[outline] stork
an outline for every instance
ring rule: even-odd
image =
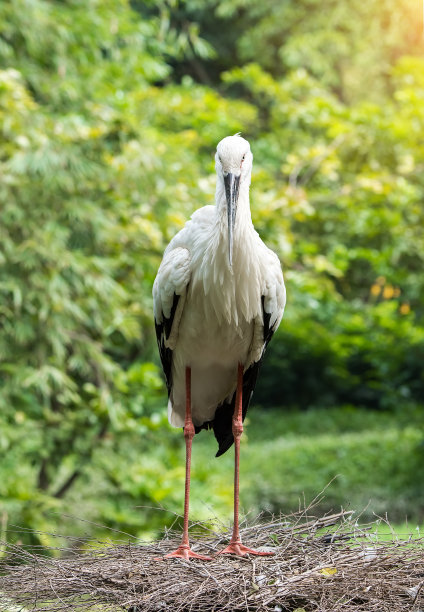
[[[265,349],[282,318],[285,304],[285,287],[279,258],[261,240],[252,223],[249,200],[249,191],[253,158],[248,141],[237,135],[224,138],[217,146],[215,165],[217,176],[215,203],[198,209],[184,227],[171,241],[166,249],[153,286],[154,316],[159,350],[168,390],[168,417],[171,425],[184,428],[186,448],[186,468],[183,534],[181,545],[166,557],[211,559],[193,552],[189,546],[188,525],[192,437],[203,429],[213,429],[219,447],[216,456],[220,456],[234,444],[235,448],[233,533],[229,545],[221,552],[243,556],[249,554],[264,555],[269,553],[252,550],[241,543],[239,531],[239,469],[240,443],[244,420]]]

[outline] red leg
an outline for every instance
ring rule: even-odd
[[[191,558],[195,558],[203,560],[212,560],[212,558],[207,556],[201,555],[194,552],[190,549],[188,531],[189,502],[190,486],[191,456],[192,442],[195,432],[191,414],[191,368],[186,366],[186,409],[184,429],[184,434],[186,445],[186,463],[185,486],[184,517],[182,542],[177,550],[166,555],[162,558],[183,558],[187,560]]]
[[[232,430],[234,438],[235,454],[234,491],[234,520],[232,537],[228,546],[217,554],[232,554],[242,556],[249,554],[263,556],[275,554],[271,552],[263,552],[254,550],[242,545],[239,530],[239,470],[240,448],[240,440],[243,432],[242,413],[242,399],[243,377],[243,367],[240,363],[238,366],[237,389],[235,406],[232,425]]]

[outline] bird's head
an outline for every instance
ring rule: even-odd
[[[218,143],[215,158],[215,164],[218,180],[223,182],[225,191],[227,206],[228,230],[229,260],[230,268],[232,266],[233,238],[240,186],[245,184],[249,185],[250,181],[253,157],[250,148],[249,142],[237,134],[225,138]]]

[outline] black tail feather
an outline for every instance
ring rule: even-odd
[[[235,405],[236,393],[234,393],[231,402],[225,402],[217,408],[212,425],[214,433],[219,445],[218,451],[215,456],[218,457],[225,453],[232,445],[234,441],[232,430],[232,421]],[[242,419],[244,421],[252,394],[256,383],[260,362],[256,362],[249,367],[243,375]]]
[[[215,457],[220,456],[228,450],[232,445],[234,441],[232,430],[232,421],[235,403],[235,393],[230,403],[226,402],[220,405],[216,410],[213,424],[213,428],[216,439],[218,441],[219,447]]]

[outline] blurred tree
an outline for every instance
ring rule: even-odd
[[[211,182],[199,183],[200,167],[199,147],[215,143],[215,137],[239,129],[255,117],[254,109],[241,102],[237,104],[237,118],[232,117],[233,105],[223,102],[214,92],[200,88],[169,88],[165,95],[148,82],[161,80],[170,72],[163,55],[169,51],[169,39],[158,42],[159,21],[139,21],[126,2],[79,2],[59,3],[37,0],[28,4],[18,0],[2,3],[0,10],[2,38],[0,53],[5,69],[0,72],[0,159],[2,178],[0,190],[0,327],[0,446],[7,459],[1,466],[0,495],[16,522],[49,531],[45,510],[63,508],[62,500],[82,478],[97,477],[92,465],[101,464],[106,481],[114,488],[119,481],[116,469],[128,446],[137,447],[136,465],[140,463],[149,431],[163,421],[163,384],[151,359],[156,352],[151,315],[151,285],[166,241],[182,224],[195,203],[213,195]],[[152,503],[161,489],[161,473],[154,469],[149,486],[137,487],[140,471],[127,466],[133,485],[132,494],[138,503]],[[120,499],[104,511],[104,522],[115,525]],[[128,511],[118,523],[137,531],[143,527]],[[168,120],[171,113],[179,115],[180,130]],[[220,127],[210,128],[219,113]],[[151,470],[145,461],[144,474]]]
[[[424,397],[424,377],[410,364],[420,362],[423,356],[423,276],[416,272],[423,267],[423,183],[420,169],[424,153],[417,137],[423,128],[422,95],[423,60],[410,58],[400,62],[393,73],[394,98],[382,106],[363,103],[352,106],[344,105],[304,71],[296,71],[281,81],[275,81],[256,64],[224,74],[226,83],[241,82],[268,117],[268,130],[256,141],[261,155],[266,158],[266,170],[261,173],[261,190],[268,186],[267,205],[256,208],[256,224],[283,253],[287,249],[282,239],[291,238],[293,250],[282,258],[288,263],[288,293],[292,301],[279,334],[281,342],[270,347],[270,362],[274,365],[263,378],[262,400],[276,404],[283,387],[286,400],[306,407],[316,403],[352,402],[377,407],[395,406],[403,399]],[[314,380],[304,386],[306,370]],[[301,388],[302,396],[295,396]]]
[[[190,55],[172,53],[171,64],[177,77],[187,74],[205,84],[219,86],[222,71],[254,61],[277,79],[294,69],[304,68],[343,101],[380,100],[391,91],[390,68],[404,54],[422,53],[422,8],[419,0],[371,0],[365,3],[360,0],[341,2],[333,0],[263,0],[161,0],[155,3],[137,2],[133,3],[143,14],[161,16],[164,31],[171,27],[176,41],[185,41],[186,47],[191,36]],[[174,50],[183,47],[180,43],[174,45]]]

